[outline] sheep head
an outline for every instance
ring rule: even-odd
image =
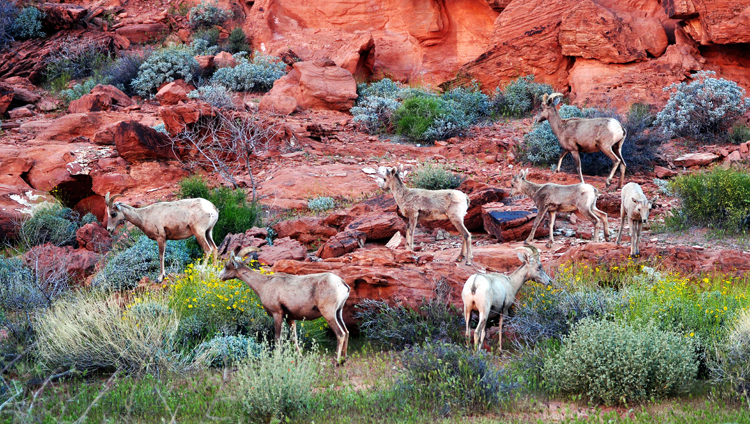
[[[261,249],[251,246],[241,250],[238,246],[230,256],[219,276],[222,281],[225,281],[230,279],[239,278],[238,271],[244,267],[247,267],[247,262],[241,258],[251,252],[257,252]]]
[[[636,220],[640,219],[643,224],[647,224],[648,217],[650,212],[653,207],[653,203],[646,199],[639,199],[635,197],[631,197],[631,200],[634,204],[634,206],[630,213],[630,218]]]
[[[110,197],[110,193],[108,191],[105,196],[106,209],[106,213],[108,218],[107,225],[107,229],[110,233],[114,231],[117,226],[125,222],[126,219],[124,214],[122,211],[119,203],[114,203],[114,199],[122,195],[117,194]]]
[[[526,280],[533,280],[544,285],[550,284],[553,281],[543,268],[540,257],[540,252],[533,246],[529,245],[525,245],[523,249],[518,249],[519,250],[518,256],[526,270]]]
[[[523,182],[525,181],[528,174],[528,169],[523,169],[518,174],[513,176],[511,182],[511,196],[516,196],[524,194],[522,187],[523,187]]]
[[[563,95],[562,93],[553,93],[549,95],[545,93],[542,97],[541,109],[538,114],[534,118],[534,123],[544,122],[542,121],[548,120],[552,113],[557,113],[556,107]]]
[[[383,188],[389,188],[392,192],[397,185],[403,184],[403,179],[406,175],[406,171],[403,171],[403,165],[399,171],[397,168],[387,168],[387,167],[383,169],[384,174],[383,174],[380,186]]]

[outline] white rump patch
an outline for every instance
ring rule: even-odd
[[[608,127],[609,131],[614,135],[620,137],[624,136],[624,133],[622,125],[616,119],[610,118],[609,120]]]

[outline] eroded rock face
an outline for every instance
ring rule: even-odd
[[[24,254],[24,260],[27,266],[33,267],[36,271],[47,275],[60,273],[60,268],[64,267],[67,274],[71,278],[74,283],[78,283],[94,273],[95,267],[99,259],[99,255],[91,251],[84,249],[75,249],[70,246],[59,247],[49,243],[32,248],[29,252]]]
[[[307,250],[303,244],[296,240],[287,237],[285,238],[277,238],[274,242],[273,246],[264,246],[258,256],[258,260],[261,264],[272,265],[279,261],[286,260],[293,260],[297,261],[305,259],[307,256]]]
[[[298,62],[294,64],[292,71],[275,82],[273,88],[266,96],[271,97],[291,97],[295,98],[299,106],[305,108],[347,111],[352,108],[357,97],[356,90],[356,83],[351,72],[338,66],[331,60],[317,60],[312,62]]]
[[[83,226],[76,231],[76,240],[80,248],[82,248],[97,253],[106,253],[112,248],[112,241],[110,233],[105,228],[98,224],[92,223]]]
[[[195,88],[180,79],[167,83],[157,91],[156,98],[162,106],[176,105],[181,101],[187,101],[188,99],[187,94]]]
[[[750,4],[746,1],[716,0],[665,0],[665,8],[675,16],[686,20],[680,25],[694,40],[702,45],[750,43]]]
[[[169,33],[169,27],[162,23],[156,22],[157,23],[139,24],[135,24],[127,25],[117,29],[114,33],[127,39],[132,43],[144,43],[163,40]]]
[[[171,159],[176,157],[168,138],[163,134],[151,128],[134,121],[122,121],[114,129],[114,142],[120,156],[130,162],[138,161],[146,159],[163,158]]]
[[[316,217],[304,217],[299,219],[283,221],[273,227],[279,238],[289,237],[299,241],[305,245],[309,245],[315,243],[325,242],[331,237],[337,234],[337,230],[328,226],[322,224],[323,219]]]

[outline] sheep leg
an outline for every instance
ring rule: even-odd
[[[551,248],[554,241],[553,236],[554,226],[556,215],[556,211],[550,211],[550,223],[549,240],[546,246],[547,248]]]
[[[334,314],[325,313],[324,318],[334,333],[337,339],[337,353],[336,360],[338,364],[342,363],[342,353],[345,359],[346,355],[346,350],[348,346],[348,331],[343,321],[342,309],[332,311]]]
[[[622,189],[623,185],[624,178],[626,170],[626,164],[624,160],[624,158],[622,154],[622,148],[624,144],[624,138],[618,143],[618,147],[615,153],[621,162],[620,165],[620,173],[619,188]]]
[[[296,328],[296,322],[295,320],[287,319],[287,324],[289,325],[290,329],[291,337],[295,345],[296,349],[298,353],[302,353],[298,343],[298,340]]]
[[[583,179],[581,162],[580,155],[578,151],[570,151],[571,155],[574,159],[577,165],[578,174],[582,184],[583,182],[584,184],[584,179]]]
[[[454,226],[460,233],[463,241],[461,249],[461,253],[457,259],[457,263],[458,262],[462,261],[465,256],[466,260],[466,265],[471,265],[473,257],[471,250],[471,234],[465,226],[463,222],[463,218],[459,218],[451,218],[450,220]]]
[[[599,242],[599,218],[596,213],[592,210],[584,210],[580,211],[594,224],[594,226],[592,237],[593,242]]]
[[[466,327],[465,335],[467,347],[468,349],[470,346],[471,340],[471,336],[470,321],[472,309],[471,306],[465,304],[464,307],[464,311]]]
[[[335,314],[337,324],[339,325],[342,330],[344,337],[343,345],[341,349],[340,356],[343,355],[345,361],[347,354],[348,346],[349,332],[347,328],[343,319],[343,304],[340,309]]]
[[[537,216],[533,224],[532,229],[529,235],[525,241],[527,244],[531,242],[532,241],[538,226],[544,217],[547,212],[550,206],[546,206],[543,210],[538,212]]]
[[[499,321],[498,340],[498,349],[501,353],[502,349],[502,332],[504,315],[501,310]]]
[[[479,311],[479,321],[474,333],[474,338],[475,350],[478,351],[483,344],[484,339],[485,335],[485,329],[488,317],[483,311]]]
[[[414,238],[416,226],[418,219],[419,211],[413,213],[413,214],[409,216],[409,221],[407,231],[406,239],[408,249],[413,251],[414,243]]]
[[[157,282],[161,283],[165,277],[165,255],[166,239],[157,239],[158,248],[159,252],[160,268],[160,272]]]
[[[552,173],[556,173],[560,170],[562,161],[565,156],[570,152],[563,150],[562,154],[560,156],[556,167],[554,172]]]
[[[621,161],[619,157],[612,151],[612,145],[607,147],[600,150],[609,158],[613,161],[613,167],[605,183],[608,188],[611,183],[611,180],[620,165]]]
[[[639,246],[640,242],[642,226],[642,222],[637,220],[633,220],[635,230],[632,231],[633,235],[631,237],[631,256],[640,256]]]
[[[621,242],[621,239],[626,219],[626,212],[623,205],[622,207],[621,205],[621,219],[620,226],[617,239],[616,238],[616,243],[618,246]],[[632,224],[631,226],[631,243],[632,241]]]
[[[611,241],[610,240],[609,230],[608,223],[608,215],[604,212],[598,209],[594,203],[593,210],[593,211],[602,222],[603,224],[604,237],[607,242]]]
[[[281,312],[277,312],[279,313],[273,314],[274,325],[275,339],[278,345],[281,335],[283,319],[283,316]]]

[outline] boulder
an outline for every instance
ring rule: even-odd
[[[621,194],[617,192],[607,192],[600,194],[597,200],[596,205],[598,209],[606,213],[611,217],[620,217],[621,199]]]
[[[262,97],[258,109],[261,111],[265,111],[274,114],[285,115],[289,115],[295,112],[298,108],[297,100],[292,96],[277,94],[279,95],[266,95]]]
[[[660,57],[666,50],[669,43],[667,35],[662,23],[657,17],[633,17],[630,25],[634,32],[640,40],[643,47],[648,53],[654,57]]]
[[[312,62],[298,62],[293,65],[292,71],[275,82],[274,86],[266,96],[270,97],[281,96],[287,96],[294,97],[300,107],[304,108],[346,111],[352,108],[357,97],[356,90],[356,82],[351,72],[339,67],[332,60],[317,60]]]
[[[115,30],[116,34],[125,38],[132,43],[140,44],[163,40],[170,32],[168,26],[159,22],[154,23],[140,24],[132,24],[123,26]]]
[[[226,258],[230,254],[245,247],[260,247],[267,244],[268,231],[264,228],[253,227],[241,234],[227,234],[224,239],[218,247],[218,254],[222,257]]]
[[[102,128],[128,118],[128,114],[116,112],[90,112],[86,113],[66,114],[52,121],[43,121],[42,129],[36,137],[36,140],[69,142],[71,139],[82,136],[91,139]],[[30,133],[38,131],[33,128],[29,128]],[[23,124],[20,129],[25,132],[25,127]]]
[[[347,231],[341,232],[330,238],[319,249],[317,255],[322,259],[337,257],[344,255],[364,246],[364,242],[366,241],[366,234],[363,232],[355,230],[351,230]]]
[[[401,232],[406,233],[406,221],[396,214],[391,212],[383,214],[366,214],[358,217],[351,222],[345,227],[345,231],[352,231],[354,230],[363,232],[368,240],[390,239],[396,232]]]
[[[43,245],[33,247],[32,249],[24,254],[23,259],[27,266],[31,267],[46,277],[55,276],[59,275],[62,278],[61,272],[63,268],[68,277],[75,283],[79,283],[84,282],[85,278],[93,274],[100,256],[94,252],[84,249],[74,249],[70,246],[59,247],[48,243]]]
[[[704,166],[709,164],[721,158],[713,153],[705,153],[689,153],[681,156],[675,159],[674,160],[675,165],[682,166],[688,168],[694,166]]]
[[[323,219],[316,217],[304,217],[299,219],[283,221],[272,227],[277,234],[278,239],[288,237],[295,239],[308,246],[317,243],[324,242],[333,236],[337,234],[337,230],[323,224]]]
[[[14,96],[14,92],[13,87],[7,84],[0,82],[0,116],[2,116],[9,108],[13,100]]]
[[[39,6],[40,10],[44,12],[44,17],[42,21],[43,28],[49,33],[65,29],[72,29],[76,27],[81,19],[87,15],[88,9],[78,5],[61,3],[41,3]]]
[[[91,90],[89,94],[102,94],[108,96],[111,100],[111,104],[121,107],[127,107],[136,103],[127,95],[123,92],[117,88],[111,85],[106,85],[98,84]]]
[[[34,116],[34,112],[28,107],[18,107],[8,111],[8,116],[12,119],[18,119],[23,118],[30,117]]]
[[[132,162],[158,158],[175,159],[176,157],[169,139],[166,135],[150,127],[145,126],[135,121],[121,121],[114,129],[114,140],[117,151],[121,157],[132,163]]]
[[[82,217],[89,213],[93,214],[99,222],[105,222],[106,216],[106,205],[103,197],[99,195],[95,194],[82,199],[74,205],[73,210],[77,212]]]
[[[183,80],[179,79],[168,83],[161,87],[156,94],[156,98],[162,106],[176,105],[181,101],[187,101],[188,99],[187,94],[195,89]]]
[[[677,171],[672,170],[658,165],[654,167],[654,172],[657,177],[657,178],[664,179],[671,178],[677,175]]]
[[[187,104],[180,104],[172,106],[163,106],[159,108],[159,115],[170,135],[174,136],[183,131],[188,127],[198,121],[201,116],[214,116],[215,113],[209,104],[202,102],[191,102]]]
[[[213,59],[213,63],[216,68],[232,67],[232,68],[236,66],[236,61],[231,53],[225,51],[219,53],[215,55]]]
[[[88,250],[100,254],[108,252],[112,246],[112,239],[110,233],[105,228],[98,224],[92,223],[83,226],[76,231],[76,240],[80,248]]]
[[[69,113],[80,113],[106,111],[110,109],[112,105],[112,100],[108,95],[101,93],[95,94],[87,94],[78,99],[71,102],[68,109]]]
[[[510,210],[503,204],[491,203],[482,206],[482,213],[484,228],[486,232],[496,237],[498,241],[503,242],[524,241],[531,232],[533,226],[533,222],[537,215],[537,212]],[[535,233],[535,238],[540,239],[549,235],[548,220],[545,220],[537,229]]]
[[[258,254],[258,261],[262,264],[272,266],[278,261],[285,260],[301,260],[307,258],[307,248],[298,241],[287,237],[285,238],[277,238],[272,246],[265,246],[262,251]]]
[[[682,28],[698,43],[702,45],[723,44],[733,44],[750,43],[750,6],[745,2],[739,2],[727,0],[667,0],[664,8],[686,16],[681,24]],[[692,3],[692,5],[681,5],[678,3]]]

